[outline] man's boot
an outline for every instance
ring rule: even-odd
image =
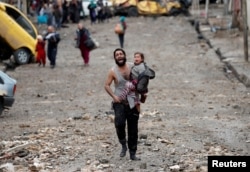
[[[140,161],[141,159],[137,157],[136,158],[136,153],[134,152],[130,152],[130,158],[131,160]]]
[[[126,141],[127,140],[120,140],[120,142],[122,145],[122,151],[121,149],[120,157],[125,157],[126,155],[127,148]]]
[[[127,147],[125,143],[123,146],[122,144],[122,149],[120,155],[120,157],[125,157],[126,155]]]

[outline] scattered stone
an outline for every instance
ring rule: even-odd
[[[140,163],[140,169],[147,169],[147,164],[146,163],[142,163],[141,165]]]
[[[73,117],[73,120],[78,120],[82,119],[82,116],[77,116]]]
[[[31,126],[28,124],[20,124],[19,127],[22,128],[29,128]]]
[[[140,134],[140,135],[139,139],[143,139],[146,140],[147,139],[147,135],[145,134]]]
[[[15,172],[14,165],[11,163],[8,163],[4,164],[0,166],[0,170],[4,172],[6,171],[7,172]]]
[[[180,168],[180,166],[178,165],[173,165],[175,166],[171,166],[170,169],[173,170],[179,170]]]

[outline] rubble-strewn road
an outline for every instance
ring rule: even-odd
[[[89,21],[85,21],[86,26],[90,29],[93,37],[97,39],[100,44],[99,48],[91,52],[90,67],[84,68],[79,50],[74,48],[73,43],[75,25],[69,23],[69,28],[60,29],[61,39],[56,68],[52,70],[47,66],[43,68],[33,64],[18,67],[15,71],[7,71],[9,75],[17,79],[16,101],[13,107],[6,113],[0,117],[1,122],[0,147],[0,164],[12,163],[17,171],[25,171],[32,170],[68,172],[79,171],[144,171],[169,171],[173,169],[188,171],[207,171],[207,155],[249,155],[250,149],[250,134],[249,104],[250,96],[249,91],[229,73],[225,75],[223,65],[212,50],[205,44],[197,40],[196,32],[184,17],[160,17],[156,19],[139,17],[127,19],[128,29],[125,38],[125,48],[129,62],[133,60],[133,52],[140,51],[145,53],[147,64],[156,71],[156,78],[150,82],[148,98],[146,103],[142,105],[142,112],[139,123],[139,136],[138,155],[143,160],[135,162],[130,161],[128,156],[122,159],[119,157],[120,147],[117,140],[114,128],[112,111],[110,109],[110,98],[104,90],[104,82],[108,69],[114,65],[113,56],[114,49],[118,47],[118,39],[114,33],[113,28],[118,18],[114,18],[107,23],[90,26]]]

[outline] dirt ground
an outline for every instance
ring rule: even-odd
[[[119,47],[118,39],[113,30],[118,18],[113,18],[107,23],[91,25],[88,20],[83,21],[94,37],[100,44],[99,48],[91,52],[90,67],[84,67],[79,50],[74,47],[74,32],[76,28],[76,24],[68,24],[69,28],[62,28],[59,32],[62,38],[60,42],[56,69],[50,69],[48,63],[45,68],[32,64],[20,66],[13,71],[7,71],[8,74],[17,80],[16,101],[12,108],[0,117],[0,166],[7,164],[18,172],[35,171],[50,172],[99,171],[112,172],[139,171],[143,172],[162,171],[207,171],[207,159],[209,155],[249,155],[250,149],[250,122],[249,113],[250,92],[230,74],[224,72],[224,67],[212,49],[197,39],[197,33],[184,16],[176,17],[160,17],[156,19],[149,17],[127,18],[128,28],[125,38],[125,50],[127,54],[128,61],[133,61],[133,52],[140,51],[145,54],[147,64],[155,70],[157,77],[150,82],[147,101],[142,106],[139,123],[139,133],[138,156],[143,160],[139,161],[130,161],[128,155],[124,158],[119,157],[120,150],[113,122],[113,114],[110,108],[111,99],[104,89],[104,83],[108,70],[114,65],[113,54],[114,49]],[[40,26],[38,31],[42,34],[44,26]]]

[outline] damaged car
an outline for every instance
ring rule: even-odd
[[[152,16],[150,15],[157,16],[161,15],[166,16],[175,16],[182,13],[186,15],[189,15],[188,8],[191,6],[192,2],[191,0],[174,0],[170,1],[158,0],[139,0],[141,1],[133,0],[112,0],[113,4],[114,11],[114,15],[121,15],[131,17],[136,17],[141,15],[146,16]]]
[[[0,60],[8,60],[13,55],[15,63],[19,65],[26,64],[30,62],[34,62],[36,59],[35,60],[36,53],[35,49],[37,41],[37,30],[29,19],[18,9],[14,6],[3,2],[0,2],[0,20],[2,24],[0,26]]]

